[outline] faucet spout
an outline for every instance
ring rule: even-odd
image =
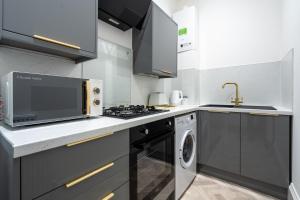
[[[237,83],[233,82],[226,82],[228,83],[224,83],[222,86],[222,87],[224,90],[226,86],[229,85],[234,85],[236,90],[236,95],[234,99],[234,100],[231,101],[231,103],[234,103],[236,107],[237,106],[240,106],[241,103],[243,103],[243,98],[241,97],[239,97],[239,85]]]

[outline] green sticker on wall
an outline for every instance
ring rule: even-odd
[[[179,36],[183,35],[187,35],[187,28],[183,28],[179,29]]]

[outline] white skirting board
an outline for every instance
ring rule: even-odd
[[[296,189],[297,188],[295,188],[293,183],[291,183],[289,187],[289,200],[300,200],[299,194],[298,193]]]

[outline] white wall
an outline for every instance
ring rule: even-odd
[[[170,16],[172,16],[172,14],[176,8],[176,0],[153,0],[153,2],[154,2],[161,8]]]
[[[228,0],[224,1],[216,0],[199,0],[199,42],[200,64],[200,68],[211,68],[242,65],[262,63],[277,61],[281,60],[280,50],[281,38],[281,4],[282,0]]]
[[[299,13],[300,7],[300,0],[283,0],[283,38],[282,55],[284,55],[292,48],[294,48],[294,98],[293,102],[294,102],[293,108],[294,112],[293,121],[293,134],[292,165],[293,163],[292,170],[292,181],[299,195],[300,193],[300,153],[299,155],[300,149],[300,92],[299,88],[300,84],[300,11]]]

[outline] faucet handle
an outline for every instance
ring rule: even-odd
[[[242,96],[240,99],[240,103],[243,103],[244,99]]]

